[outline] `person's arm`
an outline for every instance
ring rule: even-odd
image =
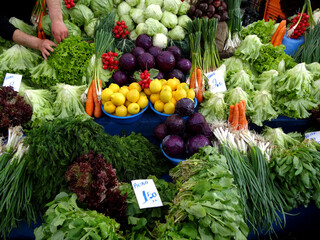
[[[33,49],[41,51],[43,57],[47,60],[47,57],[51,54],[49,53],[54,51],[53,47],[51,46],[55,47],[57,46],[53,41],[46,39],[43,40],[34,36],[32,36],[18,29],[16,29],[13,34],[12,36],[12,40],[16,43],[22,45],[26,47],[29,47]]]
[[[49,14],[51,21],[51,31],[54,38],[57,42],[58,43],[59,43],[65,38],[68,36],[68,30],[66,26],[63,21],[62,13],[61,8],[61,4],[60,0],[47,0],[46,2],[48,9]]]

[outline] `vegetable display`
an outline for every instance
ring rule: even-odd
[[[189,17],[193,20],[196,18],[206,17],[209,18],[213,18],[213,17],[219,20],[220,21],[225,21],[229,19],[228,6],[227,1],[214,0],[210,0],[208,1],[205,0],[201,1],[197,1],[191,5],[187,13]]]

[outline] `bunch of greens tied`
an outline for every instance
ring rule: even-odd
[[[217,239],[221,238],[226,239],[246,239],[249,231],[246,223],[244,219],[244,213],[240,203],[241,201],[237,187],[234,183],[234,179],[230,171],[225,157],[219,153],[217,148],[209,146],[200,149],[200,152],[185,161],[183,161],[169,172],[179,190],[173,201],[173,205],[170,208],[166,223],[159,225],[156,231],[160,239]]]

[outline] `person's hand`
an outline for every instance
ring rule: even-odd
[[[69,32],[68,33],[68,28],[66,26],[63,21],[55,21],[51,23],[51,31],[53,36],[57,43],[59,43],[68,36]]]
[[[57,46],[57,44],[50,40],[46,39],[41,40],[40,38],[38,49],[41,51],[42,55],[46,61],[48,58],[49,55],[50,57],[50,52],[52,52],[55,50],[52,48]]]

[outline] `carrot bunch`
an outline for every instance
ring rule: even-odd
[[[281,45],[286,32],[286,20],[282,20],[279,24],[276,30],[272,36],[271,41],[271,43],[274,47],[277,46]]]
[[[47,14],[46,7],[46,0],[38,0],[35,5],[32,12],[32,22],[37,25],[37,34],[38,38],[43,39],[47,39],[43,30],[42,23],[43,16]]]
[[[230,111],[228,119],[228,122],[233,132],[234,131],[239,130],[248,129],[248,124],[245,111],[246,101],[247,100],[242,99],[241,101],[233,105],[230,105]]]
[[[191,75],[189,87],[193,89],[194,89],[196,96],[198,102],[201,103],[203,100],[203,95],[204,89],[203,80],[202,71],[198,66],[192,73]]]
[[[98,81],[92,80],[90,85],[88,89],[86,103],[85,108],[86,112],[89,116],[93,116],[97,118],[101,117],[102,113],[101,101],[100,101],[98,92],[102,90],[102,83],[100,79],[98,83]]]

